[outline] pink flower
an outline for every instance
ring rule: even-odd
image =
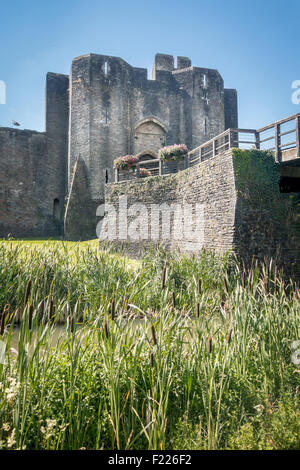
[[[118,157],[118,158],[114,160],[114,166],[115,168],[124,169],[124,170],[129,169],[133,167],[137,164],[139,160],[138,157],[136,157],[132,155],[126,155],[124,156]]]
[[[165,160],[175,160],[180,157],[184,156],[188,151],[187,145],[183,144],[175,144],[173,145],[164,147],[159,150],[159,158]]]

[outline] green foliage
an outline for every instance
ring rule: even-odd
[[[294,194],[289,194],[289,200],[293,209],[293,212],[296,216],[289,220],[292,229],[295,236],[296,237],[300,240],[300,193],[292,193]]]
[[[300,204],[299,195],[295,194],[286,194],[280,193],[279,183],[280,177],[280,173],[279,166],[275,162],[273,153],[269,151],[253,150],[245,150],[233,148],[232,152],[235,171],[236,183],[237,190],[242,200],[246,200],[248,207],[258,208],[262,215],[265,211],[269,211],[273,219],[278,225],[286,225],[289,232],[287,239],[299,238],[300,230]]]
[[[248,422],[242,425],[229,439],[229,444],[228,448],[232,449],[253,450],[253,449],[260,450],[295,450],[300,449],[300,415],[298,397],[285,397],[275,404],[268,403],[264,405],[258,405],[255,407],[257,411],[257,415],[250,418]]]
[[[254,205],[258,205],[265,208],[271,207],[272,209],[278,207],[278,201],[288,199],[279,193],[279,180],[280,176],[278,167],[275,163],[274,156],[271,151],[249,150],[245,150],[233,148],[232,152],[236,178],[237,189],[243,197],[247,198],[248,203]]]
[[[168,254],[161,250],[149,251],[141,262],[107,252],[100,252],[90,245],[42,244],[28,248],[28,244],[8,242],[0,244],[0,297],[1,305],[0,338],[6,345],[5,363],[0,365],[0,445],[1,449],[209,449],[266,449],[299,448],[299,366],[291,362],[291,343],[300,338],[299,323],[299,289],[292,282],[286,283],[268,267],[259,268],[255,265],[247,272],[229,255],[222,259],[204,250],[199,256]]]

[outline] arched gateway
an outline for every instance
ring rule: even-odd
[[[149,117],[142,120],[138,122],[135,128],[134,143],[134,154],[143,157],[144,160],[153,158],[157,158],[158,150],[165,145],[167,130],[166,126],[159,120],[153,117]],[[150,158],[144,158],[147,154]]]

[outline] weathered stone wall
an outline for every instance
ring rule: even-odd
[[[153,72],[153,80],[147,80],[147,70],[133,67],[120,58],[93,54],[89,54],[73,60],[70,79],[70,113],[68,185],[70,190],[75,161],[80,157],[84,160],[87,171],[87,182],[91,199],[100,205],[104,200],[104,182],[113,180],[113,161],[121,155],[134,154],[150,151],[155,154],[161,146],[184,142],[191,149],[196,147],[225,130],[224,82],[217,70],[192,67],[190,59],[183,57],[177,58],[177,69],[174,68],[174,57],[158,53],[155,57]],[[236,113],[233,98],[226,116]],[[157,128],[153,130],[153,121]],[[233,115],[232,122],[236,122]]]
[[[119,156],[132,153],[156,155],[161,146],[184,142],[191,150],[224,130],[226,119],[234,123],[237,106],[234,93],[224,102],[224,82],[217,70],[193,67],[188,57],[178,57],[176,69],[173,56],[157,54],[154,61],[153,80],[147,80],[147,69],[133,67],[120,58],[93,54],[89,54],[73,59],[70,76],[48,72],[46,82],[46,132],[23,131],[5,128],[0,129],[1,200],[0,233],[3,237],[10,232],[16,236],[50,236],[62,234],[64,221],[67,230],[66,237],[74,238],[74,230],[68,231],[73,225],[70,221],[80,217],[82,222],[80,231],[76,232],[79,239],[87,238],[91,233],[91,227],[96,226],[97,220],[94,208],[104,202],[104,189],[106,182],[113,180],[113,160]],[[84,184],[72,184],[76,161],[82,161],[84,165],[78,165],[78,179],[82,179],[80,175],[84,173]],[[65,201],[68,197],[68,212],[65,217]],[[80,205],[74,203],[80,200]]]
[[[83,159],[79,158],[75,163],[71,185],[66,207],[64,222],[64,235],[67,240],[87,240],[96,238],[96,211],[99,203],[91,198],[88,182],[88,174],[86,165]]]
[[[157,120],[153,119],[153,121],[149,121],[143,122],[137,125],[134,138],[134,155],[151,154],[149,155],[157,156],[159,149],[164,146],[166,139],[166,129]]]
[[[185,142],[192,149],[211,139],[225,130],[224,113],[224,85],[222,77],[217,70],[208,69],[196,67],[191,67],[184,69],[178,69],[173,72],[174,77],[186,94],[184,110],[182,118],[185,124]]]
[[[279,188],[280,170],[271,153],[254,150],[246,151],[233,149],[201,163],[194,167],[183,171],[174,175],[141,179],[131,182],[106,185],[106,202],[115,208],[118,216],[116,238],[113,242],[114,246],[124,246],[130,253],[139,254],[152,240],[135,239],[125,238],[126,231],[124,225],[128,227],[133,220],[138,220],[142,235],[146,226],[149,234],[151,233],[151,205],[164,202],[170,205],[176,203],[182,205],[186,203],[202,204],[204,208],[204,235],[202,247],[222,253],[232,249],[248,266],[255,259],[268,262],[272,259],[279,268],[283,267],[288,275],[299,277],[300,255],[300,239],[299,208],[290,196],[281,194]],[[179,248],[185,251],[197,252],[200,248],[192,244],[183,232],[183,240],[179,242],[173,237],[175,225],[179,221],[173,218],[171,226],[171,237],[168,241],[161,238],[157,241],[169,248]],[[127,207],[137,203],[145,204],[147,210],[124,219],[124,207],[119,207],[120,196],[127,196]],[[104,219],[103,229],[114,220],[114,213],[109,210]],[[163,225],[160,219],[160,230]]]
[[[231,154],[229,152],[206,161],[201,164],[173,175],[140,179],[133,182],[106,185],[106,203],[114,206],[119,214],[119,197],[126,195],[128,208],[134,204],[141,203],[146,207],[146,211],[141,216],[140,222],[142,231],[147,227],[150,240],[124,240],[130,251],[138,253],[141,247],[159,242],[170,248],[177,248],[184,251],[194,250],[199,251],[203,247],[222,253],[232,248],[234,236],[234,229],[236,198],[234,179],[234,172]],[[160,205],[164,203],[170,206],[175,203],[182,205],[187,204],[198,204],[203,206],[203,227],[200,227],[199,239],[191,241],[188,237],[178,240],[174,236],[175,225],[179,220],[171,216],[171,239],[160,239],[155,241],[151,235],[151,205],[156,204]],[[136,218],[136,214],[127,218],[120,216],[117,224],[116,245],[122,244],[122,237],[126,230],[125,225],[129,224]],[[162,229],[162,218],[160,218],[160,232]]]
[[[0,237],[5,237],[9,234],[15,237],[36,237],[57,235],[59,228],[53,216],[54,193],[50,193],[49,189],[47,168],[50,167],[47,154],[47,139],[45,133],[25,130],[24,131],[7,128],[0,128]]]
[[[69,120],[68,164],[68,191],[70,190],[75,163],[79,157],[83,158],[88,165],[90,158],[90,138],[89,134],[90,122],[89,97],[90,75],[90,56],[77,57],[78,58],[72,62],[70,77],[70,86],[69,97],[70,101]]]
[[[233,160],[237,198],[235,221],[235,227],[234,248],[239,255],[247,264],[251,263],[253,255],[257,260],[269,262],[272,258],[277,267],[283,267],[285,272],[290,276],[300,278],[300,207],[294,200],[295,194],[280,194],[280,166],[276,164],[272,153],[254,150],[245,150],[233,149]]]
[[[174,69],[174,57],[158,53],[155,57],[152,80],[147,80],[147,70],[133,67],[120,58],[93,54],[89,54],[75,59],[72,64],[70,84],[70,132],[69,155],[69,187],[70,187],[74,164],[79,157],[84,159],[88,170],[89,182],[92,198],[96,200],[104,200],[104,183],[107,176],[112,180],[114,159],[123,154],[134,153],[137,147],[139,153],[143,147],[145,151],[149,148],[148,137],[143,141],[142,136],[137,134],[137,127],[142,120],[155,118],[162,126],[165,136],[164,144],[185,143],[192,149],[225,130],[225,120],[224,87],[223,80],[217,70],[192,67],[190,59],[182,57],[177,58],[177,69]],[[229,108],[226,112],[228,119],[233,115],[232,122],[236,124],[237,103],[232,99],[227,101]]]
[[[68,76],[58,74],[48,73],[46,81],[46,132],[42,133],[29,130],[22,130],[7,128],[0,128],[0,237],[5,237],[9,234],[15,237],[46,237],[62,235],[63,231],[63,221],[67,176],[68,109]]]
[[[46,80],[46,128],[48,155],[47,156],[48,168],[45,167],[45,172],[47,175],[47,181],[48,195],[50,199],[58,201],[58,211],[59,221],[62,228],[64,213],[64,203],[67,192],[67,167],[68,145],[68,112],[69,114],[68,100],[69,76],[53,73],[48,73]]]
[[[237,91],[234,89],[224,89],[224,100],[225,122],[225,130],[229,128],[238,128],[238,110],[237,95]]]

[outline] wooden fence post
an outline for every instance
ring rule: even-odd
[[[184,160],[184,169],[187,169],[188,167],[188,155],[189,154],[185,155]]]
[[[162,161],[163,160],[159,159],[159,176],[163,175],[162,174]]]
[[[296,118],[296,139],[297,157],[299,157],[300,159],[300,115],[297,115]]]
[[[280,124],[275,124],[275,160],[277,163],[282,160],[281,159],[280,142],[281,144],[280,129]]]
[[[232,138],[231,129],[229,129],[228,138],[229,150],[232,146]]]
[[[259,132],[256,131],[255,134],[255,147],[256,149],[260,149],[260,136]]]
[[[216,155],[216,144],[217,140],[215,138],[213,141],[213,157],[217,156]]]

